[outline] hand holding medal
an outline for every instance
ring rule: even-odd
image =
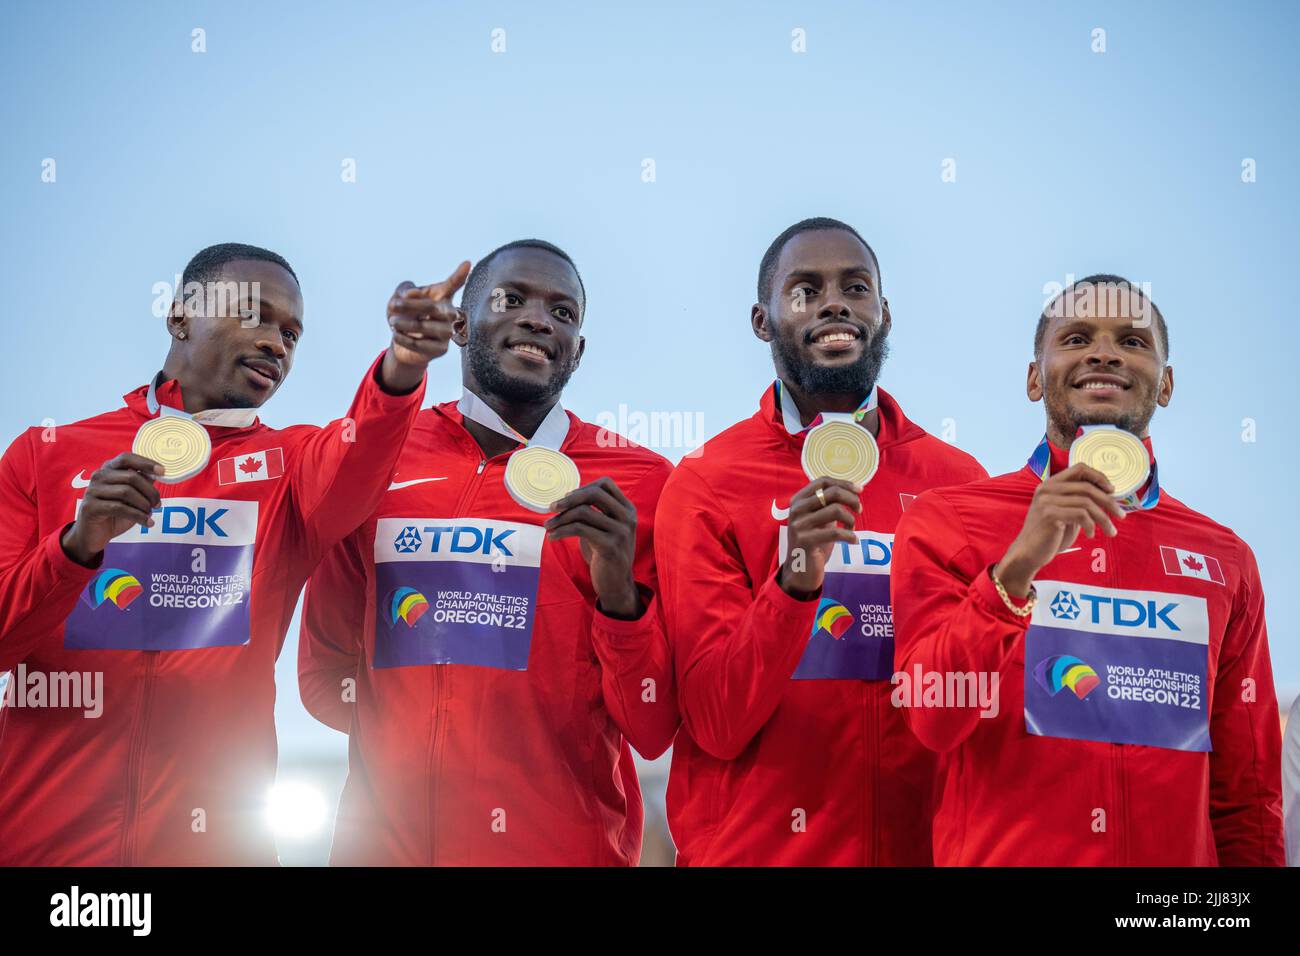
[[[822,585],[826,564],[836,543],[857,544],[858,538],[853,529],[862,510],[860,486],[837,478],[819,477],[795,494],[790,501],[787,523],[787,557],[778,572],[778,584],[790,595],[799,599],[810,599]]]
[[[636,534],[636,508],[611,479],[604,477],[579,488],[581,478],[575,462],[559,450],[569,431],[569,416],[556,401],[530,439],[505,422],[488,403],[466,387],[457,408],[464,417],[526,446],[511,453],[503,478],[508,493],[522,507],[539,514],[556,513],[545,525],[549,540],[556,541],[576,536],[580,542],[582,555],[590,567],[593,586],[604,614],[634,620],[644,609],[632,575]]]
[[[161,506],[161,498],[154,484],[166,470],[163,464],[132,453],[123,453],[108,461],[91,475],[77,512],[76,520],[60,540],[66,554],[80,564],[90,566],[111,540],[135,526],[152,527],[154,523],[152,516],[153,508]]]
[[[862,510],[860,495],[865,484],[875,475],[881,457],[873,435],[860,422],[878,405],[878,393],[874,386],[853,413],[819,412],[808,426],[803,425],[798,406],[779,378],[773,386],[785,429],[792,435],[805,435],[800,464],[812,482],[791,498],[787,522],[787,557],[778,572],[778,583],[789,595],[807,600],[822,587],[826,566],[836,542],[856,544],[858,539],[853,529]]]
[[[637,515],[635,506],[609,477],[603,477],[587,485],[576,489],[554,502],[555,516],[545,523],[549,540],[554,541],[575,537],[579,540],[582,555],[589,567],[593,586],[602,611],[609,616],[627,619],[636,619],[644,610],[633,576],[635,553]],[[511,460],[530,451],[526,449],[515,453]]]
[[[1154,507],[1159,498],[1159,484],[1145,447],[1138,437],[1110,425],[1082,426],[1070,448],[1069,467],[1054,475],[1050,475],[1050,446],[1044,437],[1027,464],[1040,479],[1020,532],[994,570],[994,579],[1017,599],[1026,596],[1035,573],[1064,550],[1072,546],[1081,531],[1093,538],[1099,528],[1110,538],[1117,534],[1115,519],[1123,519],[1129,511]]]

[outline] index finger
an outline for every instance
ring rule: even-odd
[[[602,477],[591,483],[602,488],[609,493],[621,504],[630,508],[634,507],[633,503],[627,497],[612,478],[606,477]]]
[[[1108,494],[1113,494],[1114,486],[1104,473],[1090,466],[1080,462],[1060,472],[1058,476],[1065,480],[1085,480],[1095,485]],[[1064,476],[1070,476],[1068,479]]]
[[[470,261],[462,261],[448,278],[442,281],[428,285],[423,290],[428,298],[439,300],[448,300],[466,283],[470,270]]]
[[[553,510],[558,513],[580,505],[595,505],[597,500],[607,494],[618,506],[635,511],[635,507],[611,478],[603,477],[578,488],[553,503]]]
[[[151,474],[164,474],[166,470],[165,466],[151,459],[129,452],[125,452],[106,463],[106,467],[130,469],[141,472],[147,476]]]

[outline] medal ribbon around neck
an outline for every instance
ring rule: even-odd
[[[256,421],[257,409],[238,408],[205,410],[192,414],[183,410],[160,404],[157,399],[156,389],[161,373],[150,382],[146,397],[147,409],[151,415],[162,416],[167,415],[188,418],[200,423],[213,426],[238,428],[250,426]]]
[[[784,426],[791,435],[804,435],[804,443],[801,453],[801,464],[806,476],[811,479],[827,477],[848,481],[859,486],[865,485],[874,475],[879,465],[880,455],[874,437],[861,424],[863,418],[878,405],[878,392],[874,386],[860,405],[851,413],[822,411],[806,426],[802,425],[800,413],[789,391],[778,378],[774,384],[781,409]]]
[[[820,412],[807,426],[803,425],[799,409],[779,378],[774,383],[778,405],[781,411],[785,428],[792,435],[802,434],[827,421],[839,420],[860,423],[869,412],[878,407],[878,390],[875,385],[861,404],[852,413]]]
[[[1144,488],[1117,499],[1124,511],[1150,510],[1158,504],[1160,493],[1157,466],[1153,460],[1150,466],[1150,477]],[[1051,450],[1048,438],[1044,436],[1027,461],[1027,465],[1040,481],[1045,481],[1050,476]],[[1094,429],[1116,428],[1108,425],[1080,426],[1075,435],[1076,440]]]
[[[132,452],[162,464],[166,471],[155,480],[168,484],[181,482],[202,472],[208,465],[211,452],[211,440],[204,424],[227,427],[242,427],[253,423],[256,417],[255,409],[218,409],[191,414],[183,410],[160,404],[157,399],[156,389],[161,373],[150,382],[146,397],[146,406],[152,416],[139,427],[132,444]]]
[[[463,416],[499,434],[526,445],[511,454],[506,466],[505,485],[514,500],[524,508],[542,514],[551,513],[550,505],[580,487],[580,475],[573,461],[559,450],[569,428],[568,416],[557,400],[530,439],[508,424],[480,397],[465,387],[457,407]]]

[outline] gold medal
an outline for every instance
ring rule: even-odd
[[[163,415],[145,422],[138,430],[132,444],[132,452],[157,462],[165,467],[165,473],[154,480],[166,483],[177,483],[198,474],[207,466],[211,451],[211,444],[206,428],[190,418],[177,415]]]
[[[537,445],[530,445],[512,454],[508,460],[505,473],[505,485],[514,500],[523,507],[538,513],[546,514],[551,512],[551,504],[576,490],[580,483],[579,471],[573,461],[562,452]]]
[[[1088,428],[1072,444],[1069,451],[1069,464],[1083,463],[1102,472],[1114,486],[1113,497],[1123,499],[1141,489],[1146,483],[1150,473],[1150,463],[1147,451],[1141,440],[1129,432],[1112,426]]]
[[[809,479],[826,477],[843,480],[863,486],[875,475],[879,462],[879,452],[875,440],[866,429],[851,421],[831,420],[817,426],[807,433],[802,452],[802,466]]]

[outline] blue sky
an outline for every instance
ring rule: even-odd
[[[1045,284],[1104,270],[1148,282],[1171,327],[1175,399],[1152,423],[1162,481],[1176,496],[1233,528],[1256,549],[1266,588],[1275,669],[1281,686],[1300,689],[1300,613],[1289,599],[1300,568],[1290,477],[1295,471],[1292,285],[1298,216],[1296,6],[1285,3],[907,3],[552,5],[529,3],[15,3],[6,4],[0,43],[4,135],[0,143],[0,198],[5,212],[0,270],[9,310],[0,368],[8,387],[0,423],[5,439],[47,416],[63,423],[104,410],[159,367],[166,346],[151,290],[210,242],[245,241],[277,249],[295,265],[305,291],[307,329],[293,374],[263,415],[269,423],[323,422],[345,410],[355,381],[385,341],[384,302],[399,280],[428,281],[508,240],[537,235],[563,245],[579,262],[589,293],[586,359],[565,401],[587,419],[619,409],[699,413],[707,436],[750,414],[771,373],[769,354],[747,326],[759,257],[775,233],[805,215],[832,215],[855,224],[876,248],[896,327],[883,381],[920,425],[938,433],[951,418],[957,442],[995,473],[1019,466],[1042,433],[1042,410],[1024,399],[1023,377]],[[285,749],[342,746],[301,711],[293,675],[296,627],[280,663],[280,722]],[[459,393],[455,354],[432,369],[430,394],[442,400]],[[1256,160],[1257,182],[1242,183],[1244,158]],[[56,160],[56,182],[41,182],[43,159]],[[806,31],[806,53],[792,52],[792,30]],[[191,51],[193,29],[205,30],[206,53]],[[341,181],[343,160],[356,160],[356,182]],[[1093,29],[1106,30],[1106,52],[1093,53]],[[944,160],[955,159],[956,181],[940,180]],[[505,52],[492,52],[493,29],[504,29]],[[1245,418],[1255,421],[1256,441],[1241,441]],[[643,160],[654,160],[654,182],[643,181]]]

